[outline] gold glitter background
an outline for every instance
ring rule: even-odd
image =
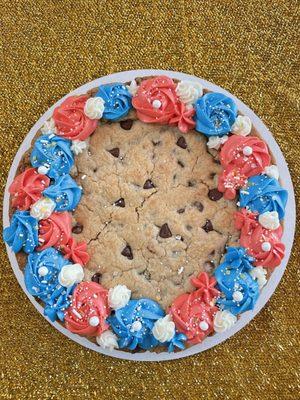
[[[51,105],[68,92],[88,81],[109,73],[128,69],[153,68],[177,70],[200,76],[229,90],[253,109],[269,127],[274,134],[287,160],[299,198],[299,116],[297,108],[299,95],[299,63],[297,41],[297,25],[300,15],[296,0],[190,1],[178,0],[174,1],[34,0],[0,0],[1,26],[0,118],[1,122],[0,158],[1,164],[1,193],[4,188],[8,171],[16,151],[33,124]],[[0,398],[7,399],[172,399],[190,400],[197,399],[299,399],[299,308],[296,298],[298,292],[299,239],[295,245],[287,270],[276,292],[264,310],[244,329],[224,344],[201,354],[177,361],[151,364],[121,361],[92,352],[67,339],[49,325],[36,311],[18,285],[10,267],[4,247],[1,243],[0,293]]]

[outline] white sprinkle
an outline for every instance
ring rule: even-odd
[[[261,246],[262,250],[266,252],[270,251],[271,249],[271,244],[268,242],[263,242]]]
[[[73,309],[72,310],[73,313],[77,318],[81,319],[83,317],[81,315],[77,310]]]
[[[82,175],[81,179],[84,180],[87,176],[88,175]]]
[[[209,327],[208,323],[205,321],[201,321],[199,325],[200,329],[203,331],[207,331]]]
[[[241,302],[243,299],[243,295],[241,291],[235,291],[233,294],[233,300],[237,302]]]
[[[158,109],[160,108],[162,104],[160,100],[157,99],[153,101],[152,104],[153,108]]]
[[[184,271],[184,267],[182,265],[178,270],[178,275],[179,275]]]
[[[98,317],[96,316],[94,316],[90,318],[89,321],[89,325],[93,327],[95,327],[99,325],[100,321]]]

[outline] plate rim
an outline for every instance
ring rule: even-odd
[[[65,336],[88,349],[111,357],[133,361],[141,361],[154,362],[175,360],[197,354],[214,347],[220,344],[234,335],[248,324],[261,310],[267,303],[275,291],[280,282],[288,263],[293,245],[296,221],[296,211],[294,191],[291,176],[283,154],[275,139],[265,124],[250,108],[228,91],[217,85],[201,78],[181,72],[156,69],[139,69],[119,72],[106,75],[89,82],[75,89],[60,99],[45,112],[32,127],[24,139],[18,150],[10,167],[4,193],[3,208],[3,227],[9,226],[9,195],[8,188],[14,177],[20,161],[25,151],[30,148],[30,144],[36,133],[46,120],[52,116],[53,110],[69,96],[82,94],[101,84],[115,82],[127,82],[138,77],[158,75],[166,75],[172,78],[181,80],[185,79],[200,82],[205,89],[220,92],[233,99],[241,112],[249,117],[262,138],[266,141],[279,168],[281,184],[288,192],[288,196],[282,241],[286,247],[286,252],[280,267],[276,268],[261,292],[254,309],[241,314],[239,319],[233,327],[224,333],[218,333],[208,337],[201,343],[175,353],[162,352],[158,353],[148,351],[141,353],[132,353],[120,350],[106,350],[86,338],[72,333],[56,321],[52,323],[43,313],[44,308],[28,292],[25,286],[23,273],[18,264],[15,254],[6,243],[7,254],[15,276],[19,284],[31,302],[45,320]]]

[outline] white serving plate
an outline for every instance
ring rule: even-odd
[[[51,107],[45,113],[36,123],[25,138],[16,155],[10,169],[4,195],[3,222],[4,227],[9,226],[9,195],[8,188],[13,180],[19,163],[23,155],[30,147],[31,141],[40,127],[52,116],[54,108],[58,106],[68,96],[82,94],[102,84],[113,82],[127,82],[137,77],[165,74],[170,77],[181,80],[186,79],[200,82],[204,88],[216,92],[220,92],[234,99],[240,111],[249,117],[262,138],[266,141],[279,168],[281,183],[288,192],[288,198],[284,223],[284,232],[282,240],[286,247],[286,252],[281,264],[272,274],[266,285],[261,292],[258,300],[253,310],[241,314],[236,324],[229,330],[224,333],[219,333],[206,338],[203,342],[181,351],[174,353],[163,352],[158,354],[154,352],[132,353],[119,350],[108,351],[101,348],[84,337],[72,333],[57,322],[51,322],[48,318],[44,317],[55,328],[70,339],[85,347],[97,352],[117,358],[138,361],[160,361],[177,359],[200,353],[221,343],[235,334],[250,322],[266,304],[274,292],[282,277],[289,259],[293,243],[295,228],[295,203],[293,187],[287,164],[280,149],[272,135],[260,119],[241,101],[225,90],[209,82],[191,75],[178,72],[152,69],[148,70],[136,70],[121,72],[105,76],[90,82],[74,90]],[[8,255],[15,275],[20,285],[36,309],[43,315],[43,307],[27,292],[24,281],[23,274],[18,265],[16,257],[10,248],[6,245]]]

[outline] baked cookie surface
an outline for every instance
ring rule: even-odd
[[[193,131],[183,136],[177,128],[142,123],[137,120],[128,120],[118,123],[100,125],[90,138],[89,149],[77,157],[75,174],[77,183],[83,187],[83,195],[80,203],[74,213],[74,218],[82,227],[82,232],[76,235],[78,239],[86,241],[91,259],[87,265],[86,278],[90,279],[96,273],[101,273],[100,282],[106,287],[111,288],[118,284],[125,284],[132,292],[133,298],[150,297],[159,302],[164,308],[168,307],[176,296],[191,289],[190,277],[202,271],[211,272],[214,266],[219,262],[225,246],[237,232],[234,227],[233,218],[236,207],[233,202],[225,200],[217,190],[216,176],[222,168],[207,150],[205,137]]]

